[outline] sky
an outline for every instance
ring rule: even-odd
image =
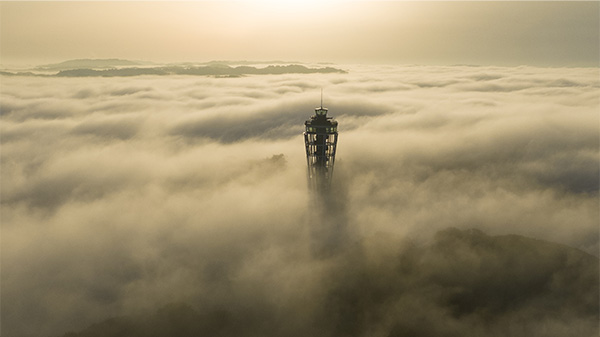
[[[0,150],[0,334],[4,337],[66,336],[71,337],[105,336],[109,331],[146,336],[401,336],[597,336],[600,330],[599,277],[600,235],[599,168],[600,83],[598,61],[598,2],[467,2],[291,2],[284,5],[266,1],[246,3],[187,2],[1,3]],[[116,58],[151,61],[158,70],[165,62],[203,62],[212,60],[297,61],[310,68],[329,66],[344,72],[286,73],[224,77],[183,74],[71,77],[51,76],[59,69],[19,74],[12,67],[52,63],[79,58]],[[319,104],[322,88],[324,104],[339,123],[339,138],[331,193],[316,196],[307,189],[303,125]]]
[[[278,1],[106,2],[1,2],[1,41],[0,60],[3,66],[48,63],[80,58],[119,58],[167,62],[223,60],[274,60],[320,62],[397,64],[429,64],[446,65],[459,64],[557,66],[597,66],[599,57],[599,2],[455,2],[343,1]]]

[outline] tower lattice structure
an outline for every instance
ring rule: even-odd
[[[322,191],[330,189],[333,173],[338,136],[337,128],[339,123],[332,118],[327,116],[328,109],[323,107],[321,99],[321,106],[315,109],[315,115],[305,122],[305,128],[304,137],[307,161],[307,169],[309,188],[314,191]]]

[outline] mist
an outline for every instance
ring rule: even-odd
[[[130,331],[151,336],[200,334],[297,336],[304,335],[345,336],[553,336],[598,334],[599,178],[598,155],[599,85],[597,68],[379,66],[335,65],[348,73],[260,75],[232,78],[181,75],[75,78],[2,76],[1,113],[2,336],[61,336],[71,331],[82,337],[103,331]],[[308,192],[302,126],[319,104],[320,87],[324,89],[324,105],[339,122],[339,140],[332,192],[322,197]]]

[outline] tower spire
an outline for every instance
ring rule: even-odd
[[[320,106],[322,109],[323,105],[323,88],[321,88],[321,102]]]

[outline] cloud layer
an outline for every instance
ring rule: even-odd
[[[49,336],[80,329],[110,316],[149,313],[170,302],[189,303],[196,314],[226,309],[246,326],[268,316],[271,326],[310,334],[310,324],[327,307],[340,316],[314,325],[333,335],[425,335],[446,324],[450,337],[472,329],[490,335],[544,335],[545,327],[555,327],[560,333],[576,325],[583,333],[597,332],[597,305],[574,304],[559,313],[568,324],[539,309],[551,303],[582,303],[581,298],[597,298],[597,266],[597,258],[552,245],[529,252],[516,237],[490,236],[515,234],[558,243],[598,256],[598,70],[583,68],[418,67],[348,66],[349,74],[289,74],[227,78],[175,76],[112,78],[54,78],[2,77],[2,118],[2,334],[8,336]],[[325,105],[340,124],[340,139],[334,179],[337,186],[328,206],[334,211],[325,216],[306,191],[305,162],[301,133],[303,124],[318,103],[320,88],[324,88]],[[468,277],[447,269],[461,264],[488,268]],[[524,250],[523,266],[512,272],[508,266],[516,257],[512,248]],[[489,280],[509,280],[520,279],[514,294]],[[512,304],[494,296],[499,293],[524,301]],[[564,270],[574,270],[578,281],[570,285]],[[543,255],[546,264],[532,269],[537,254]],[[410,322],[396,319],[411,311],[417,315]],[[473,227],[486,233],[463,231]],[[257,326],[249,331],[265,332]]]

